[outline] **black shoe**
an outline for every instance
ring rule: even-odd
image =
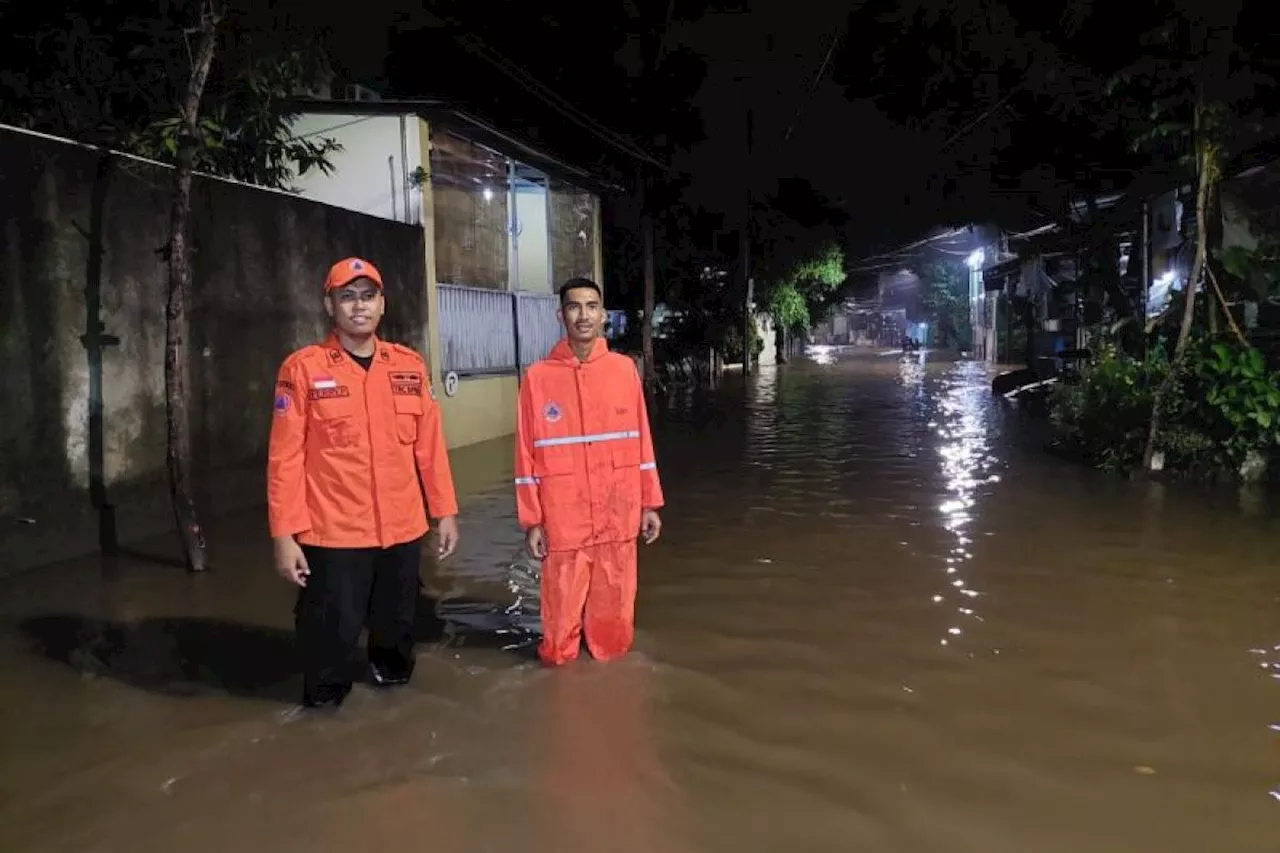
[[[412,673],[412,669],[408,667],[392,667],[382,663],[371,663],[370,667],[373,680],[375,684],[381,687],[401,686],[409,683]]]

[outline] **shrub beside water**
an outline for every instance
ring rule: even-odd
[[[1140,467],[1157,387],[1173,372],[1172,381],[1162,403],[1163,428],[1155,447],[1163,457],[1163,469],[1172,474],[1200,479],[1256,479],[1265,470],[1280,444],[1280,373],[1269,368],[1259,350],[1222,342],[1202,342],[1191,347],[1180,365],[1172,365],[1163,347],[1155,346],[1142,359],[1125,353],[1110,343],[1104,343],[1076,381],[1058,383],[1053,395],[1051,413],[1060,447],[1103,469],[1127,474]]]

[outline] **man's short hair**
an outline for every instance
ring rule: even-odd
[[[563,306],[566,296],[568,292],[575,289],[588,288],[594,290],[602,300],[603,294],[599,285],[590,279],[583,277],[576,277],[568,280],[560,287],[559,292],[560,304]]]

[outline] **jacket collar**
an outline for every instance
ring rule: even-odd
[[[331,332],[322,344],[326,352],[326,358],[329,364],[334,367],[346,366],[355,367],[350,355],[346,352],[337,336],[336,332]],[[391,359],[391,352],[387,343],[375,335],[373,339],[374,347],[374,365],[381,363],[389,363]]]
[[[561,338],[559,342],[554,346],[548,356],[549,360],[575,365],[579,363],[577,357],[567,338]],[[609,351],[608,343],[601,337],[596,339],[585,363],[589,364],[597,361],[604,357]]]

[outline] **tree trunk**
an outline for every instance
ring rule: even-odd
[[[180,107],[180,124],[170,220],[170,236],[168,249],[169,281],[166,319],[165,380],[167,424],[166,456],[171,501],[187,567],[190,571],[199,572],[207,568],[206,545],[191,492],[191,447],[189,401],[189,343],[190,257],[188,239],[194,162],[197,140],[200,103],[214,55],[219,19],[210,2],[201,3],[197,46],[193,53],[193,63],[184,99]]]
[[[775,338],[775,363],[779,365],[785,364],[787,360],[787,329],[775,320],[774,324]]]
[[[643,262],[643,320],[641,328],[641,341],[644,383],[647,391],[652,391],[656,383],[656,367],[653,340],[653,321],[656,297],[654,251],[654,224],[649,208],[648,177],[642,177],[641,192],[641,219]]]
[[[1169,389],[1176,379],[1190,339],[1195,313],[1196,293],[1205,270],[1208,234],[1208,204],[1217,176],[1216,150],[1206,135],[1203,126],[1204,97],[1202,91],[1198,96],[1195,108],[1194,139],[1198,177],[1196,209],[1197,235],[1193,266],[1187,281],[1183,316],[1169,372],[1157,388],[1154,396],[1149,431],[1141,465],[1145,471],[1151,471],[1157,442],[1162,424],[1161,410]]]
[[[740,259],[743,284],[743,308],[744,314],[742,331],[743,337],[743,376],[750,376],[752,372],[753,344],[755,319],[752,308],[754,299],[751,269],[752,200],[751,183],[753,178],[751,170],[753,123],[753,111],[748,106],[745,116],[746,169],[745,192],[742,228],[740,239]]]

